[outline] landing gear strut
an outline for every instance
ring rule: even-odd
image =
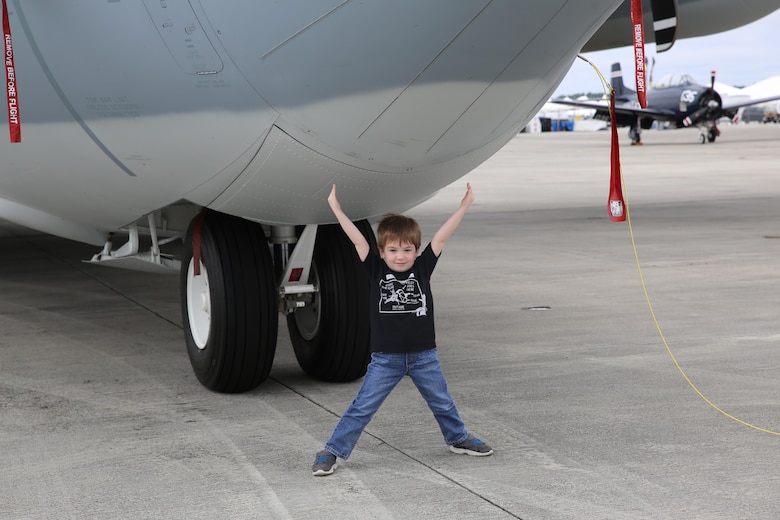
[[[702,145],[706,142],[713,143],[720,134],[719,129],[715,125],[708,127],[701,127],[699,140]]]
[[[312,268],[309,277],[309,283],[319,288],[311,304],[299,309],[287,316],[287,325],[297,360],[302,369],[312,378],[332,382],[345,382],[357,379],[363,376],[370,358],[369,341],[369,320],[368,281],[353,245],[337,224],[318,227]],[[373,248],[377,248],[374,233],[367,221],[361,221],[356,223]]]
[[[641,138],[641,130],[639,126],[640,125],[636,125],[631,127],[629,131],[629,136],[631,140],[631,146],[638,145],[642,145]]]

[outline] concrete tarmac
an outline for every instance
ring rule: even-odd
[[[452,393],[468,428],[494,446],[495,455],[481,459],[447,451],[433,417],[409,380],[402,381],[369,425],[351,458],[327,478],[311,477],[311,463],[361,383],[329,384],[309,380],[298,367],[283,326],[271,379],[253,392],[226,396],[203,389],[192,373],[183,343],[177,278],[123,271],[83,264],[97,249],[4,223],[0,233],[0,519],[436,519],[768,519],[780,517],[780,266],[780,125],[725,126],[717,143],[698,145],[696,130],[645,131],[643,147],[631,147],[621,128],[622,167],[641,273],[636,264],[629,225],[608,219],[609,132],[520,135],[484,165],[409,213],[419,219],[427,239],[458,205],[468,179],[473,185],[477,201],[445,248],[433,279],[440,358]]]

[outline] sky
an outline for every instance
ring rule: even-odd
[[[780,9],[756,22],[728,31],[702,37],[677,40],[669,51],[656,54],[654,42],[646,44],[645,52],[649,60],[655,57],[654,79],[659,79],[669,73],[686,73],[702,84],[709,84],[711,70],[715,70],[717,82],[735,86],[746,86],[773,76],[780,76]],[[591,66],[578,58],[552,97],[588,92],[603,92],[599,78]],[[612,63],[620,61],[626,85],[634,89],[633,50],[631,46],[582,54],[591,61],[608,80]]]

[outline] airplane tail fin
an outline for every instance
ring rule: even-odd
[[[633,97],[636,95],[636,91],[628,88],[624,85],[620,62],[612,63],[610,83],[615,92],[615,98],[619,101],[626,101]]]

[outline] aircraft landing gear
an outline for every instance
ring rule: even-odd
[[[219,392],[234,393],[243,392],[256,387],[268,377],[275,354],[278,326],[276,284],[267,240],[260,225],[246,220],[205,209],[190,225],[184,244],[181,274],[181,304],[186,346],[193,369],[199,381],[208,388]],[[194,258],[193,240],[199,240],[200,259]],[[196,263],[200,272],[196,275]]]
[[[701,128],[699,139],[700,144],[705,144],[705,142],[711,142],[709,143],[715,142],[716,138],[720,135],[720,130],[714,125],[708,128]]]
[[[205,209],[190,225],[185,242],[180,274],[182,315],[188,355],[198,380],[209,389],[220,392],[237,393],[251,390],[267,379],[273,362],[277,341],[279,310],[287,314],[287,324],[298,364],[310,377],[331,382],[347,382],[363,377],[370,358],[368,282],[354,247],[338,225],[318,226],[316,240],[299,247],[314,248],[306,289],[295,296],[280,290],[268,242],[261,224]],[[373,231],[366,220],[356,223],[376,250],[376,241]]]
[[[369,338],[369,314],[368,281],[354,247],[338,225],[323,225],[318,227],[316,244],[308,283],[317,286],[319,290],[311,303],[287,315],[288,330],[299,365],[307,374],[315,379],[332,382],[347,382],[363,377],[370,359]],[[364,220],[355,223],[369,241],[372,248],[376,249],[376,239],[368,222]]]
[[[642,145],[641,138],[641,129],[637,126],[632,126],[629,131],[629,136],[631,140],[631,145],[633,146],[638,145]]]

